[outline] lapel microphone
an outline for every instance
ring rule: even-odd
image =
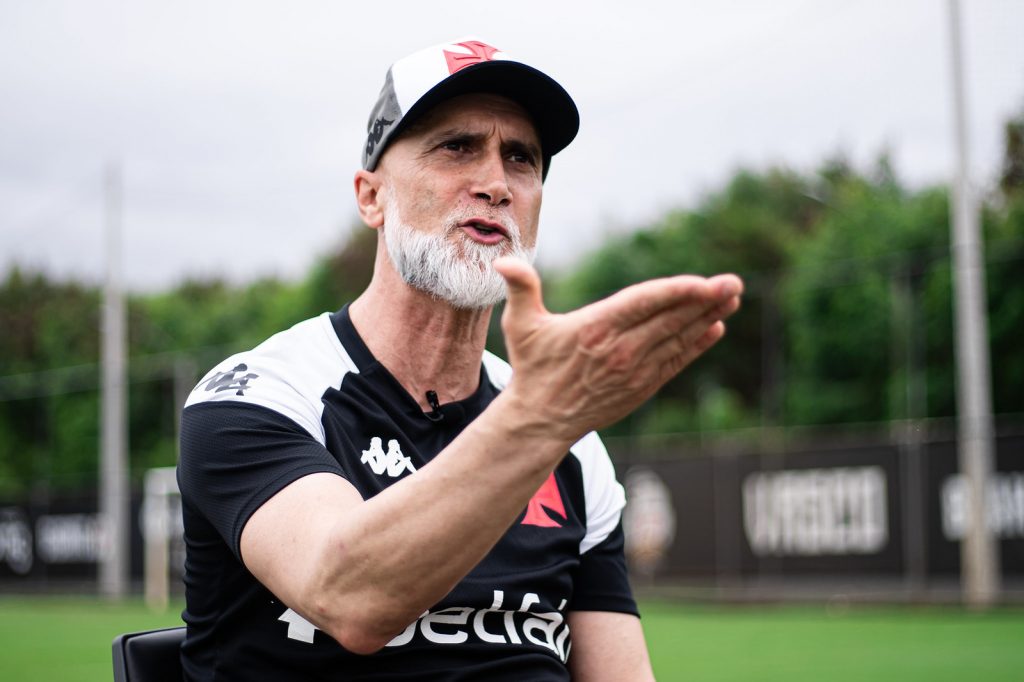
[[[444,416],[440,410],[440,406],[437,394],[434,390],[428,390],[426,393],[426,398],[428,403],[432,409],[430,413],[425,413],[428,418],[433,422],[439,422],[443,420]]]

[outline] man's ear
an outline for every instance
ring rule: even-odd
[[[361,218],[368,227],[375,229],[379,228],[383,225],[384,219],[383,208],[381,204],[381,178],[377,173],[361,169],[355,173],[354,185],[357,208]]]

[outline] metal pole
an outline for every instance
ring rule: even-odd
[[[101,594],[112,599],[126,595],[128,578],[129,508],[126,450],[126,403],[125,312],[121,280],[122,189],[120,168],[112,163],[106,171],[105,182],[106,212],[106,279],[103,298],[101,345],[102,382],[100,495],[99,510],[104,542],[99,569],[99,583]]]
[[[922,399],[924,394],[918,390],[922,373],[920,357],[917,352],[916,331],[923,325],[918,318],[910,265],[904,264],[890,271],[890,287],[893,342],[891,346],[890,373],[894,375],[902,369],[902,388],[894,382],[891,413],[903,416],[898,423],[898,432],[893,434],[898,445],[899,458],[904,566],[904,584],[909,595],[916,600],[923,591],[926,580],[926,531],[922,490],[924,483],[921,450],[921,431],[925,410]]]
[[[967,525],[961,551],[963,597],[967,605],[977,608],[989,606],[998,599],[1000,588],[998,546],[986,522],[986,487],[992,476],[994,447],[986,302],[985,266],[982,254],[978,206],[969,179],[969,150],[960,28],[960,8],[958,0],[949,0],[955,138],[957,159],[952,212],[952,251],[955,297],[958,429],[958,451],[960,467],[967,481],[968,495]]]

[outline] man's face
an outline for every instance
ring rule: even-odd
[[[489,264],[498,256],[510,254],[531,260],[536,239],[542,189],[542,160],[539,139],[531,121],[523,109],[509,99],[493,95],[473,94],[447,100],[429,113],[388,148],[378,169],[382,176],[381,196],[384,209],[384,236],[392,262],[407,283],[463,308],[478,308],[491,306],[504,296],[504,282]]]

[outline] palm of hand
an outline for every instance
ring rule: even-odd
[[[630,413],[723,336],[725,327],[722,321],[738,309],[742,283],[733,274],[706,278],[686,275],[647,281],[627,288],[610,297],[567,314],[552,314],[543,307],[539,276],[526,262],[505,258],[494,263],[509,285],[509,299],[501,322],[515,375],[507,390],[516,392],[522,409],[535,411],[538,421],[547,421],[570,440],[616,421]]]

